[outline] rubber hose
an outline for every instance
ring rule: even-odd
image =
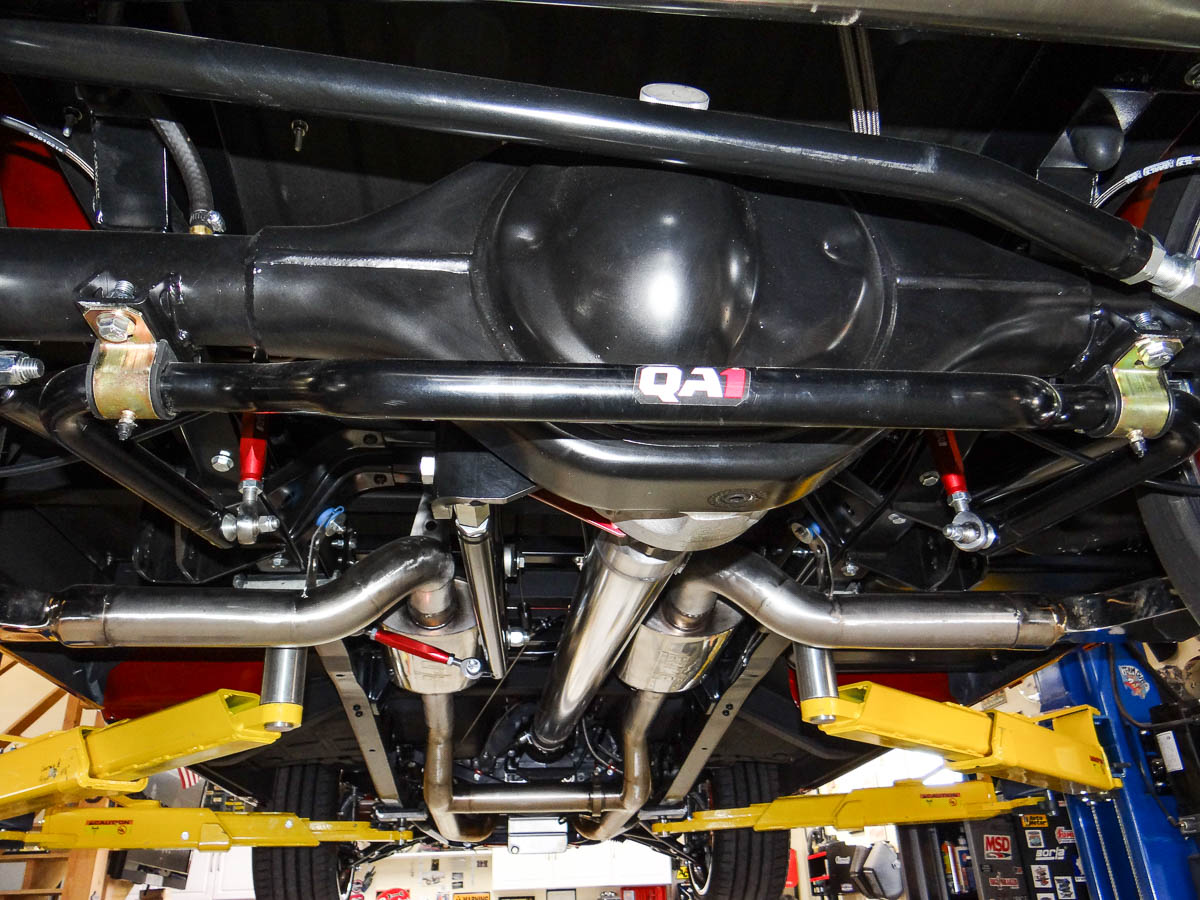
[[[178,123],[171,120],[158,118],[150,120],[169,152],[184,182],[188,196],[189,212],[189,226],[200,225],[209,226],[209,213],[213,210],[213,198],[210,180],[197,149],[184,128]]]

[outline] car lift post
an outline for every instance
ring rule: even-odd
[[[1190,868],[1200,860],[1196,841],[1169,822],[1137,770],[1149,765],[1138,729],[1124,721],[1117,703],[1117,691],[1126,712],[1143,723],[1150,719],[1150,709],[1162,702],[1151,674],[1121,642],[1113,645],[1118,676],[1115,684],[1111,674],[1107,646],[1092,646],[1078,649],[1037,674],[1043,707],[1087,703],[1100,710],[1099,731],[1115,765],[1124,768],[1125,789],[1100,796],[1084,794],[1067,797],[1068,810],[1076,837],[1081,861],[1095,900],[1122,900],[1135,897],[1180,900],[1197,896]],[[1158,798],[1173,816],[1177,813],[1174,797]]]

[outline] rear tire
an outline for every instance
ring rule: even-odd
[[[1139,497],[1138,503],[1143,522],[1161,564],[1176,591],[1196,620],[1200,624],[1200,499],[1146,491]],[[1193,478],[1183,478],[1181,483],[1196,484]]]
[[[735,829],[698,835],[700,840],[689,843],[689,852],[702,855],[707,865],[696,870],[688,865],[689,877],[688,893],[696,900],[780,900],[787,876],[790,844],[790,831],[755,832],[749,829]],[[765,763],[739,763],[731,767],[711,770],[697,789],[702,805],[711,808],[735,808],[774,800],[780,793],[779,766]]]
[[[253,875],[256,900],[344,900],[350,873],[339,855],[339,844],[322,844],[315,848],[279,849],[257,848],[253,849]],[[273,811],[291,812],[301,817],[321,821],[337,819],[340,787],[337,769],[310,764],[284,767],[276,771],[271,807]]]

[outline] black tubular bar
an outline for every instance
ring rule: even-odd
[[[998,430],[1061,428],[1098,431],[1112,418],[1113,399],[1108,389],[1100,386],[1056,387],[1041,379],[1024,375],[837,370],[757,369],[712,370],[724,389],[732,378],[743,384],[740,401],[711,398],[701,392],[700,379],[689,366],[677,370],[680,375],[645,370],[676,368],[609,365],[540,365],[521,363],[419,362],[404,360],[359,360],[244,364],[168,363],[159,377],[160,399],[171,412],[208,411],[309,412],[350,418],[470,421],[547,421],[559,423],[752,426]],[[689,379],[698,379],[693,394],[682,389]]]
[[[989,555],[1004,551],[1078,514],[1179,466],[1200,451],[1200,399],[1189,393],[1174,391],[1174,411],[1170,430],[1161,437],[1148,443],[1144,455],[1139,457],[1128,447],[1117,448],[1049,482],[1045,487],[1014,499],[979,505],[976,512],[995,527],[998,540],[984,552]]]
[[[167,94],[391,124],[462,135],[507,140],[635,160],[688,166],[725,173],[765,177],[954,206],[1044,245],[1092,269],[1123,279],[1141,271],[1152,255],[1152,238],[1144,231],[995,160],[953,148],[757,117],[652,104],[629,99],[157,31],[3,19],[0,23],[0,70],[10,73],[148,90]]]
[[[89,412],[87,396],[88,367],[80,365],[61,372],[47,383],[41,396],[41,417],[47,432],[68,450],[169,517],[217,547],[228,548],[233,545],[219,532],[223,509],[201,489],[176,472],[172,467],[141,447],[133,440],[119,442],[112,423],[95,419]]]

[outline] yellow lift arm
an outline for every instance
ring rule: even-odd
[[[142,790],[149,775],[270,744],[280,736],[265,723],[300,722],[302,707],[290,704],[260,704],[258,695],[222,690],[141,718],[94,729],[83,727],[43,736],[0,756],[0,820],[97,796],[118,797],[119,809],[53,809],[38,832],[0,832],[0,838],[53,849],[97,848],[120,849],[177,847],[220,850],[233,846],[313,846],[323,841],[407,841],[410,831],[377,831],[364,822],[311,822],[287,813],[219,813],[202,809],[165,809],[151,803],[121,797]],[[952,769],[982,776],[979,781],[935,789],[911,782],[848,794],[787,797],[746,809],[703,811],[686,821],[654,825],[660,833],[746,827],[762,830],[818,825],[858,828],[872,823],[914,823],[984,818],[1033,801],[1000,801],[987,776],[1001,777],[1065,792],[1108,791],[1121,785],[1112,775],[1094,728],[1095,710],[1087,706],[1059,711],[1036,719],[936,702],[867,681],[841,687],[838,697],[804,700],[801,713],[806,720],[818,718],[825,733],[881,746],[934,750],[944,756]]]
[[[946,757],[949,768],[960,772],[999,777],[1065,793],[1102,792],[1120,787],[1121,779],[1114,777],[1095,730],[1094,719],[1098,711],[1088,705],[1059,710],[1037,718],[996,711],[983,712],[951,703],[941,703],[869,681],[840,686],[838,698],[812,698],[801,703],[802,716],[807,722],[818,716],[832,720],[818,726],[827,734],[884,747],[929,750]]]
[[[408,842],[414,835],[408,830],[386,831],[373,829],[369,822],[333,821],[312,821],[287,813],[227,813],[197,808],[164,808],[150,801],[125,801],[125,806],[77,808],[52,811],[46,814],[40,830],[30,832],[0,831],[0,840],[15,841],[48,850],[105,849],[113,850],[186,848],[202,851],[224,851],[236,846],[289,847],[314,847],[323,842]]]
[[[918,780],[899,782],[889,787],[863,789],[841,794],[816,794],[781,797],[771,802],[735,809],[697,811],[688,820],[654,823],[653,832],[664,834],[743,828],[761,831],[827,826],[845,830],[858,830],[870,825],[930,823],[990,818],[1018,807],[1036,804],[1041,798],[1026,798],[1008,801],[999,799],[989,778],[946,786],[928,787]]]
[[[203,762],[274,742],[281,734],[264,729],[265,723],[283,721],[299,725],[302,707],[292,704],[260,704],[258,695],[228,690],[220,690],[149,715],[98,728],[80,727],[41,736],[14,750],[0,754],[0,820],[93,797],[109,797],[142,791],[149,775]]]

